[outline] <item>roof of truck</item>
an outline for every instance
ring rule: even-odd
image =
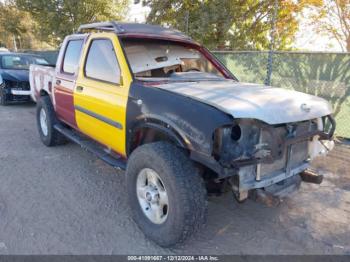
[[[190,37],[177,30],[163,27],[162,26],[146,24],[134,23],[128,23],[113,21],[109,21],[111,22],[106,22],[96,23],[81,25],[78,30],[78,33],[83,33],[81,32],[89,30],[108,31],[114,31],[120,36],[137,37],[154,38],[185,41],[188,42],[194,42]]]

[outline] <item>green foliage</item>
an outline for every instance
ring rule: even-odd
[[[28,12],[18,10],[13,4],[9,3],[0,3],[0,14],[1,12],[0,21],[0,46],[4,46],[10,49],[15,49],[16,46],[19,49],[29,49],[36,48],[40,45],[36,38],[36,31],[38,27],[36,23]]]
[[[267,0],[263,1],[259,0],[144,0],[143,4],[150,7],[151,11],[148,17],[148,22],[158,24],[169,25],[182,31],[187,32],[191,37],[212,49],[220,49],[227,48],[238,50],[260,50],[269,48],[269,32],[271,28],[271,24],[274,11],[274,0]],[[298,29],[298,22],[296,15],[302,11],[306,6],[313,5],[315,0],[300,0],[296,1],[284,0],[279,0],[276,28],[276,36],[278,40],[275,44],[277,49],[288,49],[294,39],[294,36]]]
[[[19,9],[30,13],[40,27],[40,38],[54,45],[58,45],[66,35],[71,34],[82,24],[93,22],[111,20],[122,20],[127,12],[128,10],[129,0],[14,0],[14,1]]]

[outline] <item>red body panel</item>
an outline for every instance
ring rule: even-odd
[[[81,40],[85,41],[88,35],[73,35],[66,38],[62,45],[58,58],[56,65],[56,83],[53,83],[54,87],[55,102],[56,106],[55,110],[57,115],[59,119],[72,127],[77,128],[77,124],[75,116],[74,99],[74,91],[77,78],[77,72],[73,74],[68,74],[63,71],[63,62],[65,54],[65,50],[68,42],[71,40]]]
[[[56,113],[59,119],[69,125],[73,127],[77,126],[75,117],[74,102],[73,90],[72,90],[61,85],[56,85],[54,89],[55,96],[56,102]]]

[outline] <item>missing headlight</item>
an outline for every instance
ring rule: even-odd
[[[240,120],[240,123],[235,123],[231,126],[225,126],[217,129],[214,135],[214,142],[213,153],[214,157],[218,160],[225,166],[230,166],[232,163],[232,161],[249,159],[253,157],[256,150],[255,145],[259,142],[259,138],[260,130],[253,120]]]
[[[232,127],[231,132],[231,139],[235,141],[238,141],[241,137],[242,133],[241,129],[239,125],[236,125]]]

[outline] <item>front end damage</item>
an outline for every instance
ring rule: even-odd
[[[19,102],[30,101],[30,86],[28,81],[20,81],[8,80],[4,80],[4,84],[3,91],[5,94],[6,100],[10,101]]]
[[[329,115],[324,117],[316,119],[292,123],[273,125],[269,125],[257,120],[237,120],[232,126],[225,126],[217,129],[214,134],[213,156],[220,164],[224,170],[230,170],[228,180],[237,199],[241,201],[248,197],[248,192],[253,189],[262,189],[275,195],[284,196],[297,188],[303,176],[298,176],[308,168],[312,159],[320,155],[324,155],[333,148],[334,144],[332,140],[335,129],[335,122],[332,116]]]

